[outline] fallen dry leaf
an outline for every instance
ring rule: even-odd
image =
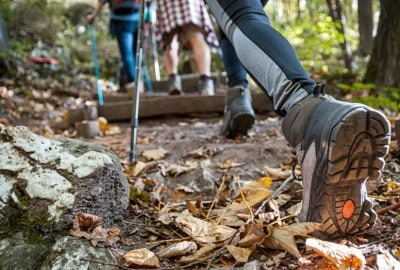
[[[88,229],[96,227],[103,222],[103,217],[87,213],[80,212],[76,214],[74,219],[73,222],[73,229],[77,231],[78,230],[84,229]]]
[[[203,260],[206,256],[210,255],[211,251],[212,251],[217,247],[219,247],[215,244],[211,243],[205,245],[195,252],[193,255],[189,256],[182,257],[179,261],[179,262],[184,263],[188,263],[192,262],[199,261]]]
[[[263,230],[262,225],[258,225],[252,223],[248,224],[247,224],[241,228],[240,238],[241,238],[238,243],[239,248],[240,247],[251,247],[259,245],[267,236]]]
[[[305,236],[309,233],[316,231],[320,228],[320,223],[306,222],[304,223],[296,223],[289,226],[283,227],[278,227],[276,228],[269,226],[269,228],[271,231],[270,235],[263,241],[262,246],[274,249],[280,249],[284,250],[288,252],[297,258],[302,256],[297,248],[295,240],[295,236]]]
[[[119,134],[121,133],[121,130],[119,126],[117,125],[112,125],[108,124],[107,127],[108,128],[104,131],[105,135],[109,135],[107,136]]]
[[[227,207],[229,211],[230,210],[235,211],[239,211],[247,209],[263,201],[271,196],[273,192],[271,190],[264,188],[257,188],[251,189],[245,188],[247,189],[242,189],[243,199],[242,195],[238,195],[233,203]]]
[[[160,147],[156,149],[153,149],[144,151],[142,155],[145,159],[149,161],[154,160],[159,160],[165,158],[165,156],[169,153],[164,148]]]
[[[231,168],[238,167],[245,165],[245,163],[239,163],[233,160],[229,159],[228,159],[223,162],[225,163],[219,163],[218,166],[220,169],[227,169]]]
[[[188,255],[188,254],[192,254],[197,250],[197,246],[195,242],[191,241],[181,241],[183,242],[176,243],[169,246],[159,251],[158,256],[163,259],[166,259],[174,257]]]
[[[142,249],[131,250],[124,254],[123,257],[125,261],[128,265],[135,265],[151,267],[160,267],[160,265],[158,257],[151,251],[145,248],[140,248]]]
[[[227,245],[226,248],[235,259],[238,262],[244,263],[248,262],[249,257],[253,251],[252,249],[248,248],[237,247],[232,245]]]
[[[230,238],[236,231],[236,230],[226,226],[213,224],[187,214],[182,213],[176,217],[175,221],[179,227],[195,240],[201,243],[217,243],[222,242]]]
[[[395,270],[400,269],[400,261],[396,260],[390,253],[389,251],[386,251],[382,254],[378,254],[376,257],[376,261],[377,269],[393,269]]]
[[[102,228],[101,226],[97,226],[91,233],[88,239],[91,242],[92,246],[110,246],[112,245],[120,239],[119,237],[120,231],[118,228]]]
[[[298,216],[301,211],[302,207],[302,202],[300,202],[298,203],[294,205],[293,205],[287,209],[287,213],[291,215]]]
[[[215,154],[219,152],[219,150],[215,148],[208,148],[205,146],[203,146],[199,148],[192,151],[187,154],[190,156],[196,158],[204,158],[208,159],[215,155]]]
[[[264,166],[264,169],[266,173],[270,176],[272,180],[282,180],[286,179],[291,176],[292,172],[291,170],[279,168],[272,168],[268,166]]]
[[[107,130],[108,128],[108,120],[106,118],[102,117],[98,117],[97,121],[98,119],[98,122],[100,131],[104,131],[103,132]]]
[[[118,228],[103,228],[100,226],[98,226],[88,233],[88,231],[70,230],[70,235],[77,238],[84,238],[91,241],[92,246],[110,246],[112,245],[120,239],[119,237],[120,231]]]
[[[349,269],[347,268],[356,269],[361,269],[365,265],[366,261],[364,256],[360,250],[353,247],[349,247],[345,245],[324,241],[317,239],[312,238],[308,238],[306,241],[306,246],[307,250],[312,250],[321,256],[325,257],[330,261],[334,263],[339,269]]]
[[[172,164],[166,168],[166,172],[171,176],[177,176],[187,172],[191,171],[191,168],[189,167],[176,164]]]

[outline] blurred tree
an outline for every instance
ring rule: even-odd
[[[335,25],[338,32],[342,34],[344,39],[340,42],[340,46],[342,51],[345,67],[349,70],[353,70],[353,58],[350,46],[348,43],[345,33],[346,27],[346,20],[342,10],[342,5],[340,0],[326,0],[329,12],[329,14],[336,23]]]
[[[373,39],[373,17],[372,0],[358,0],[358,17],[360,42],[359,43],[359,54],[362,56],[366,56],[370,54],[372,49]]]
[[[400,88],[400,77],[399,75],[400,65],[400,0],[380,0],[381,9],[377,33],[374,42],[371,58],[368,64],[366,73],[364,77],[364,81],[370,83],[374,83],[378,86],[393,87]]]
[[[10,66],[8,54],[9,54],[9,47],[7,35],[6,30],[5,23],[3,19],[3,14],[1,10],[0,11],[0,74],[4,74],[10,70]]]

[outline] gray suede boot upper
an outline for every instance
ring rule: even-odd
[[[241,87],[234,87],[227,90],[225,97],[225,112],[224,121],[222,129],[222,134],[228,138],[233,138],[238,135],[247,135],[247,131],[251,128],[254,122],[255,118],[255,113],[252,107],[252,100],[251,95],[249,89]]]

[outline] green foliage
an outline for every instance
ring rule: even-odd
[[[59,72],[69,72],[74,70],[79,73],[94,76],[93,63],[89,33],[86,21],[86,15],[92,11],[94,7],[84,3],[78,3],[70,5],[64,1],[34,0],[26,1],[22,0],[10,1],[6,1],[0,0],[0,8],[3,12],[8,32],[10,47],[13,54],[19,59],[26,60],[29,56],[42,57],[49,57],[58,59],[60,63],[59,68]],[[102,13],[96,20],[95,27],[95,31],[99,62],[102,78],[107,79],[115,77],[119,59],[119,53],[116,45],[116,41],[112,40],[108,33],[108,14]],[[42,67],[33,66],[30,68],[42,70]]]
[[[344,37],[336,29],[331,17],[321,14],[320,14],[316,22],[306,19],[299,20],[295,24],[275,25],[276,28],[288,39],[295,49],[301,62],[304,65],[305,69],[311,73],[326,73],[330,71],[332,67],[338,64],[337,59],[341,54],[339,43],[343,41]]]
[[[379,109],[387,109],[391,111],[396,113],[400,112],[400,93],[398,88],[390,87],[385,87],[377,88],[375,84],[367,83],[356,82],[350,85],[341,83],[337,84],[337,86],[342,92],[342,96],[350,95],[351,101],[356,102],[362,103],[374,108]]]
[[[0,9],[7,24],[8,34],[12,54],[18,58],[24,60],[32,54],[57,58],[60,62],[58,71],[68,74],[72,72],[81,78],[94,78],[94,71],[89,32],[85,16],[92,11],[98,0],[84,1],[36,0],[16,0],[10,1],[0,0]],[[339,44],[344,40],[344,36],[338,32],[335,24],[328,15],[326,1],[306,1],[306,7],[299,9],[299,5],[290,1],[275,2],[271,0],[267,7],[272,23],[289,41],[294,47],[301,62],[311,77],[318,81],[326,81],[334,87],[338,83],[339,90],[338,95],[351,95],[355,101],[359,101],[375,107],[387,107],[397,111],[399,98],[393,89],[375,89],[375,86],[356,83],[361,80],[365,66],[364,59],[359,58],[355,59],[358,68],[350,71],[343,68],[342,53]],[[119,62],[119,54],[116,41],[110,37],[108,26],[108,9],[106,6],[102,13],[97,17],[94,25],[101,78],[107,80],[115,80]],[[350,44],[353,51],[357,51],[358,42],[357,13],[347,1],[344,7],[347,23],[345,31],[347,40]],[[182,73],[192,72],[191,54],[187,52],[182,52],[179,70]],[[219,53],[212,53],[212,73],[220,73],[225,71]],[[149,74],[154,79],[153,58],[149,47],[146,58]],[[159,57],[162,78],[167,76],[162,62],[161,51]],[[32,71],[46,77],[51,71],[46,70],[44,72]]]

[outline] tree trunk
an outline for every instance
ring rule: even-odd
[[[0,59],[0,74],[3,74],[10,69],[9,59],[7,54],[9,50],[9,48],[6,31],[5,24],[3,18],[3,16],[1,10],[0,11]]]
[[[343,56],[343,58],[345,63],[345,67],[350,70],[352,70],[353,62],[353,58],[352,53],[345,34],[346,21],[342,11],[342,8],[340,0],[326,0],[329,12],[329,14],[332,18],[339,26],[336,26],[338,32],[342,34],[344,38],[342,43],[341,41],[340,46],[342,50]]]
[[[359,47],[359,55],[364,56],[370,55],[372,49],[373,39],[373,19],[372,0],[358,0],[358,11],[359,33],[360,40]]]
[[[371,56],[364,79],[365,82],[374,83],[378,86],[395,87],[400,87],[400,75],[399,77],[400,66],[400,0],[380,0],[381,9],[377,33],[375,38]]]

